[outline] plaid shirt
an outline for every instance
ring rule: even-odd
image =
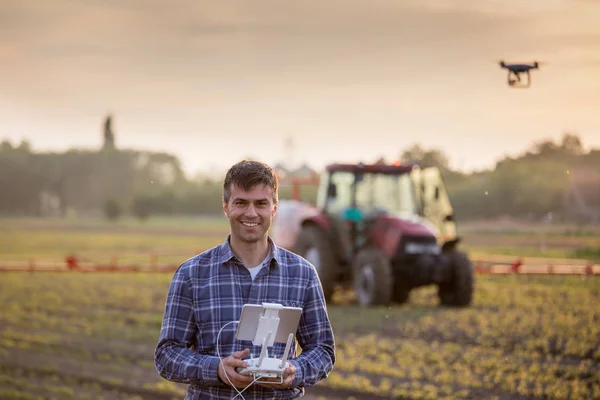
[[[230,247],[228,238],[225,242],[184,262],[174,274],[168,293],[159,341],[155,353],[155,363],[158,373],[167,380],[189,384],[186,400],[207,399],[232,399],[238,392],[218,379],[217,372],[220,360],[217,354],[217,343],[221,358],[246,348],[250,349],[250,357],[258,357],[261,346],[254,346],[251,341],[239,341],[235,339],[237,323],[230,323],[221,332],[218,344],[217,335],[223,326],[232,321],[239,321],[243,304],[279,303],[285,306],[303,307],[296,338],[302,350],[300,356],[294,351],[289,361],[297,368],[292,388],[282,389],[260,387],[254,384],[242,393],[244,399],[287,399],[299,397],[304,394],[304,387],[314,385],[329,374],[335,362],[334,334],[331,328],[319,279],[314,267],[302,257],[278,247],[269,239],[271,249],[264,266],[253,281],[248,270],[235,255]],[[269,350],[269,357],[282,358],[285,347],[285,343],[276,343]]]

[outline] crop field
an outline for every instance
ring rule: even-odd
[[[227,219],[223,218],[176,218],[154,219],[145,224],[133,219],[126,219],[113,223],[99,219],[33,219],[11,218],[0,219],[0,262],[9,265],[27,264],[32,261],[36,263],[64,263],[64,259],[69,255],[76,255],[82,262],[95,263],[116,263],[124,265],[134,264],[144,266],[154,263],[163,264],[179,264],[194,255],[223,241],[228,233]]]
[[[337,292],[328,309],[336,337],[337,362],[331,375],[315,387],[307,389],[307,399],[368,399],[387,398],[410,399],[600,399],[600,276],[477,276],[473,306],[463,309],[439,308],[435,287],[414,290],[408,305],[363,309],[354,305],[352,292]],[[20,271],[0,273],[0,399],[183,399],[185,387],[160,379],[153,366],[153,353],[158,338],[165,298],[172,273],[101,273]],[[98,220],[45,220],[0,218],[0,264],[63,263],[66,255],[73,254],[87,262],[147,265],[151,262],[175,265],[207,248],[223,241],[229,229],[225,218],[179,219],[153,219],[145,223],[124,219],[114,223]],[[463,227],[464,247],[472,254],[498,254],[595,259],[600,232],[597,228],[488,225],[471,224]]]
[[[413,292],[409,305],[364,309],[352,305],[352,293],[336,293],[337,303],[328,307],[337,342],[337,364],[328,378],[307,391],[307,399],[327,398],[474,399],[600,399],[600,279],[593,277],[478,276],[473,306],[466,309],[439,308],[434,288],[424,288]],[[0,399],[183,399],[183,385],[169,383],[158,376],[153,365],[153,353],[159,332],[163,307],[171,273],[156,273],[2,272],[0,280],[0,338]]]
[[[82,262],[92,263],[148,266],[152,264],[176,265],[199,252],[222,242],[228,232],[228,221],[223,217],[200,217],[196,218],[153,218],[143,223],[133,219],[123,219],[116,222],[110,222],[100,219],[64,219],[0,218],[0,264],[9,266],[51,263],[64,264],[65,256],[74,255]],[[467,223],[459,225],[459,233],[463,238],[462,247],[473,256],[485,258],[489,254],[516,256],[588,259],[600,264],[600,226],[571,226],[509,223],[501,222]]]

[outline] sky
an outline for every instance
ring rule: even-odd
[[[2,0],[0,7],[0,138],[16,143],[28,139],[34,151],[63,151],[69,148],[101,148],[103,119],[111,113],[118,147],[171,152],[179,157],[188,175],[221,170],[246,157],[295,166],[305,162],[318,169],[331,162],[371,162],[383,157],[391,161],[412,144],[443,150],[452,167],[466,171],[489,168],[505,156],[517,156],[539,140],[559,140],[565,132],[579,134],[586,149],[600,147],[600,0],[305,0],[301,2],[266,0],[231,1],[177,0],[50,0],[46,1]],[[546,62],[532,74],[532,86],[526,90],[507,87],[506,72],[497,63],[502,59],[508,62]]]

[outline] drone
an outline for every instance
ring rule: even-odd
[[[539,69],[540,63],[536,61],[532,64],[507,64],[503,61],[499,62],[500,67],[508,70],[507,82],[510,87],[529,87],[531,83],[530,69]],[[525,74],[527,80],[522,80],[521,74]]]

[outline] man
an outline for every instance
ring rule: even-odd
[[[225,177],[223,188],[223,210],[230,222],[230,234],[223,243],[184,262],[175,273],[168,293],[159,341],[155,353],[155,365],[160,375],[167,380],[188,384],[186,400],[207,399],[291,399],[304,395],[304,387],[313,385],[328,376],[335,362],[334,339],[319,278],[313,266],[300,256],[278,247],[270,238],[268,232],[278,204],[278,180],[272,168],[260,162],[243,161],[230,168]],[[248,366],[244,359],[259,356],[260,346],[254,346],[251,341],[240,341],[235,338],[236,324],[231,321],[239,321],[243,304],[262,304],[263,302],[278,303],[286,306],[303,308],[295,338],[302,349],[300,356],[294,351],[284,372],[283,382],[278,384],[253,382],[254,378],[239,374],[235,368]],[[276,343],[269,351],[269,356],[279,358],[283,356],[285,344]]]

